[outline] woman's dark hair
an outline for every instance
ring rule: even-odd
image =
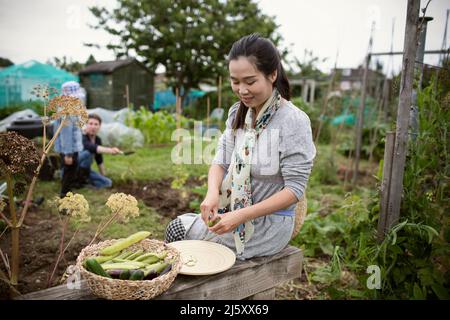
[[[270,75],[277,69],[277,77],[274,83],[274,87],[276,87],[283,98],[290,101],[290,87],[288,79],[281,62],[281,57],[275,45],[268,39],[263,37],[258,34],[251,34],[241,38],[233,44],[228,56],[228,61],[235,60],[241,57],[247,57],[256,67],[256,68],[266,76]],[[233,129],[243,128],[248,108],[241,102],[237,112],[236,117],[233,123]]]

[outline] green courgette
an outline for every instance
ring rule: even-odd
[[[85,262],[87,270],[96,274],[104,277],[111,278],[111,277],[103,268],[95,259],[96,258],[87,258]]]
[[[124,280],[128,280],[130,278],[131,274],[130,270],[122,270],[122,271],[119,276],[119,279]]]
[[[143,280],[144,278],[144,271],[140,270],[134,270],[132,271],[131,272],[131,276],[130,274],[129,280]]]

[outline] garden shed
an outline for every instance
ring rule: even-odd
[[[151,107],[153,103],[154,91],[154,79],[152,74],[148,68],[134,58],[130,58],[125,60],[107,61],[92,64],[81,70],[79,73],[81,85],[86,89],[87,95],[87,107],[92,108],[99,107],[116,110],[121,109],[127,106],[127,102],[131,103],[137,108],[141,106]]]

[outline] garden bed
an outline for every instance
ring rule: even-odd
[[[146,205],[155,209],[159,214],[172,219],[182,213],[193,212],[189,204],[193,201],[201,201],[200,195],[186,190],[190,190],[194,187],[202,185],[203,181],[196,177],[191,177],[186,181],[184,189],[171,189],[171,181],[167,179],[158,181],[139,182],[135,181],[117,186],[118,192],[130,194],[143,201]]]

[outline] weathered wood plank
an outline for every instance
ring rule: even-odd
[[[391,131],[386,133],[386,138],[384,156],[382,181],[380,189],[381,194],[380,199],[380,214],[378,223],[377,234],[377,240],[380,242],[384,240],[387,229],[387,217],[389,198],[390,183],[391,179],[392,171],[392,159],[394,150],[393,150],[395,142],[395,133]]]
[[[235,265],[230,269],[222,273],[209,276],[194,276],[178,275],[170,289],[155,299],[184,299],[188,300],[209,299],[221,299],[226,300],[243,299],[273,288],[278,285],[301,276],[303,258],[303,254],[301,250],[292,246],[288,246],[278,254],[268,257],[257,258],[246,261],[237,261]],[[75,300],[98,299],[92,295],[84,280],[81,280],[78,288],[69,289],[67,284],[27,294],[17,298],[27,300]]]
[[[286,255],[279,254],[269,258],[260,258],[240,264],[226,272],[208,277],[196,277],[181,283],[179,283],[187,278],[183,275],[176,284],[158,298],[161,299],[215,299],[224,300],[243,299],[287,281],[301,276],[302,259],[303,257],[302,252],[298,249],[288,251]]]

